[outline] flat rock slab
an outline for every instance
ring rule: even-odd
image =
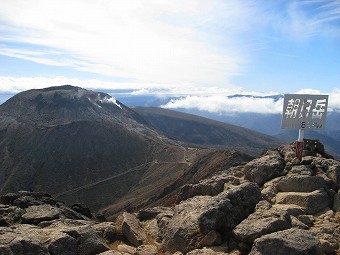
[[[313,234],[305,230],[297,229],[289,229],[262,236],[255,240],[249,255],[288,255],[286,254],[295,255],[320,255],[319,244],[320,244],[318,238]]]
[[[21,216],[21,221],[22,223],[31,224],[38,224],[43,221],[49,221],[60,218],[61,211],[57,208],[53,206],[46,204],[42,205],[39,205],[31,206],[26,209],[26,213]]]
[[[234,236],[238,239],[244,242],[251,243],[257,238],[267,234],[287,229],[291,228],[290,216],[287,211],[280,209],[275,208],[271,208],[268,210],[259,210],[252,214],[238,225],[233,231]]]
[[[299,206],[303,208],[305,208],[307,214],[314,214],[330,206],[330,200],[327,193],[323,190],[322,189],[307,193],[303,192],[286,192],[278,193],[276,197],[276,203],[279,204],[294,204]]]

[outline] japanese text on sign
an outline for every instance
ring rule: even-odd
[[[323,129],[325,125],[325,121],[326,117],[328,101],[328,95],[318,95],[296,94],[285,94],[284,99],[283,113],[282,120],[282,128],[301,129]]]

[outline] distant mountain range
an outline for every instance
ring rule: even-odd
[[[257,154],[266,148],[275,146],[279,143],[271,137],[246,129],[186,114],[171,111],[141,108],[133,110],[107,94],[70,86],[60,86],[22,92],[12,97],[0,106],[0,194],[22,190],[47,192],[70,203],[84,202],[96,210],[101,209],[109,216],[122,209],[136,208],[151,204],[156,204],[160,201],[171,203],[174,199],[171,194],[182,185],[193,180],[198,180],[224,168],[250,160],[252,157],[234,150],[224,151],[220,148],[237,149]],[[161,127],[162,123],[167,128]]]
[[[242,113],[235,113],[230,115],[218,113],[213,113],[206,111],[202,111],[195,109],[172,109],[181,112],[191,114],[226,123],[250,129],[269,135],[281,140],[283,142],[292,142],[297,140],[298,135],[296,130],[281,129],[281,114],[263,114],[250,112]],[[340,112],[328,112],[326,120],[326,126],[325,130],[317,131],[306,131],[305,138],[314,139],[319,139],[324,143],[326,150],[338,158],[340,158]],[[126,105],[131,106],[159,107],[169,102],[173,99],[178,99],[178,97],[160,97],[149,95],[131,95],[127,93],[121,95],[121,99]],[[271,96],[265,96],[264,98],[271,98],[276,101],[284,96],[282,95],[273,95]],[[233,95],[225,98],[255,97],[251,95]]]
[[[252,155],[258,155],[264,147],[277,146],[282,143],[273,137],[248,129],[202,117],[195,115],[154,107],[133,107],[132,109],[142,116],[150,124],[165,135],[170,138],[190,144],[228,149],[234,149],[242,151]]]

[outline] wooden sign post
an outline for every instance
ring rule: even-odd
[[[301,160],[303,152],[304,144],[303,145],[304,131],[306,129],[313,130],[317,129],[317,130],[325,128],[325,123],[327,111],[328,99],[328,95],[319,95],[297,94],[284,94],[284,101],[282,117],[282,128],[287,129],[298,129],[299,131],[298,139],[296,143],[296,157]]]

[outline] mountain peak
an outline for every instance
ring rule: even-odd
[[[52,87],[41,89],[35,89],[22,92],[16,95],[3,104],[0,108],[0,114],[5,113],[16,119],[16,121],[33,123],[40,125],[53,125],[67,123],[76,121],[93,120],[104,120],[115,118],[121,119],[123,116],[128,117],[133,117],[135,113],[111,96],[105,93],[92,91],[69,85]]]

